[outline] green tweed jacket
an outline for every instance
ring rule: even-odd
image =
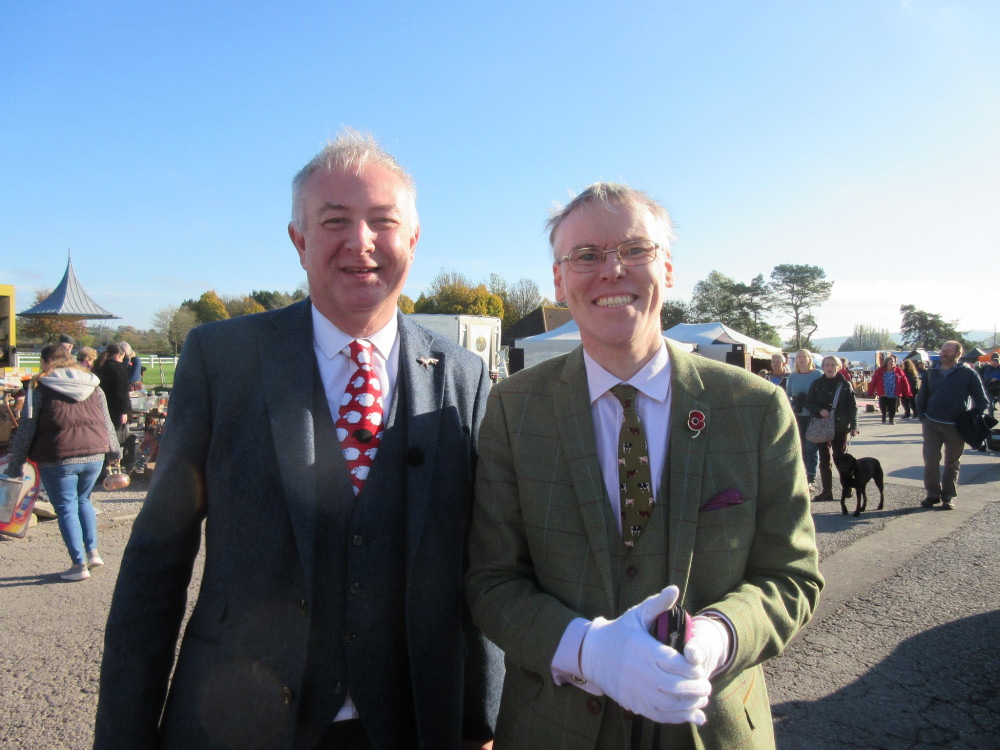
[[[672,396],[668,456],[653,515],[638,545],[624,557],[610,546],[617,536],[597,457],[582,348],[524,371],[493,387],[480,433],[476,491],[466,589],[475,622],[505,652],[506,674],[496,735],[496,749],[543,750],[594,748],[608,700],[553,681],[549,667],[563,632],[573,618],[613,617],[670,583],[679,586],[684,607],[694,613],[710,608],[725,614],[736,628],[737,643],[731,667],[715,678],[705,726],[687,725],[665,732],[681,745],[713,748],[774,746],[773,730],[761,662],[778,654],[813,614],[822,585],[807,486],[793,414],[783,391],[739,368],[690,355],[669,345]],[[688,425],[691,411],[701,411],[706,421],[701,431]]]

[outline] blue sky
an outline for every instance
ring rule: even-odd
[[[553,296],[544,224],[549,207],[595,179],[616,179],[646,190],[669,208],[678,227],[675,298],[689,300],[693,285],[715,269],[744,283],[782,263],[819,264],[835,283],[832,300],[817,310],[820,336],[848,335],[856,323],[898,331],[900,304],[911,304],[959,323],[959,329],[992,329],[998,324],[996,216],[1000,186],[1000,3],[868,0],[735,2],[416,3],[412,2],[41,2],[0,2],[0,283],[16,284],[18,311],[29,306],[35,289],[59,283],[70,248],[78,277],[96,300],[139,329],[149,327],[155,310],[212,289],[223,295],[266,289],[292,290],[305,279],[287,233],[291,176],[344,124],[374,133],[416,177],[422,235],[406,292],[415,299],[442,267],[485,281],[491,273],[536,280],[543,295]]]

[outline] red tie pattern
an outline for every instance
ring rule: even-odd
[[[383,403],[380,383],[373,367],[372,344],[366,340],[353,340],[350,345],[351,360],[357,367],[344,392],[336,424],[337,431],[356,497],[360,494],[373,462],[379,445],[382,433]]]

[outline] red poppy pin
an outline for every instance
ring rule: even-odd
[[[706,418],[703,412],[696,410],[689,411],[689,413],[687,426],[695,433],[692,437],[692,439],[697,438],[706,425]]]

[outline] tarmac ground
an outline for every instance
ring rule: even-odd
[[[766,665],[778,748],[866,748],[886,750],[909,748],[1000,748],[1000,564],[997,541],[1000,536],[1000,455],[966,450],[955,511],[919,509],[923,495],[920,429],[917,422],[897,419],[896,425],[881,425],[877,415],[866,413],[861,401],[860,434],[851,444],[852,455],[879,457],[885,471],[885,508],[877,511],[878,490],[869,484],[869,509],[859,518],[841,515],[839,502],[814,503],[813,511],[826,586],[814,618],[781,655]],[[0,622],[4,657],[0,666],[0,747],[13,749],[62,748],[80,750],[91,747],[105,621],[124,546],[145,494],[143,482],[121,492],[95,491],[101,553],[106,564],[83,583],[64,582],[58,577],[70,564],[55,521],[43,521],[22,540],[0,537]],[[191,585],[192,599],[200,580],[200,564]]]

